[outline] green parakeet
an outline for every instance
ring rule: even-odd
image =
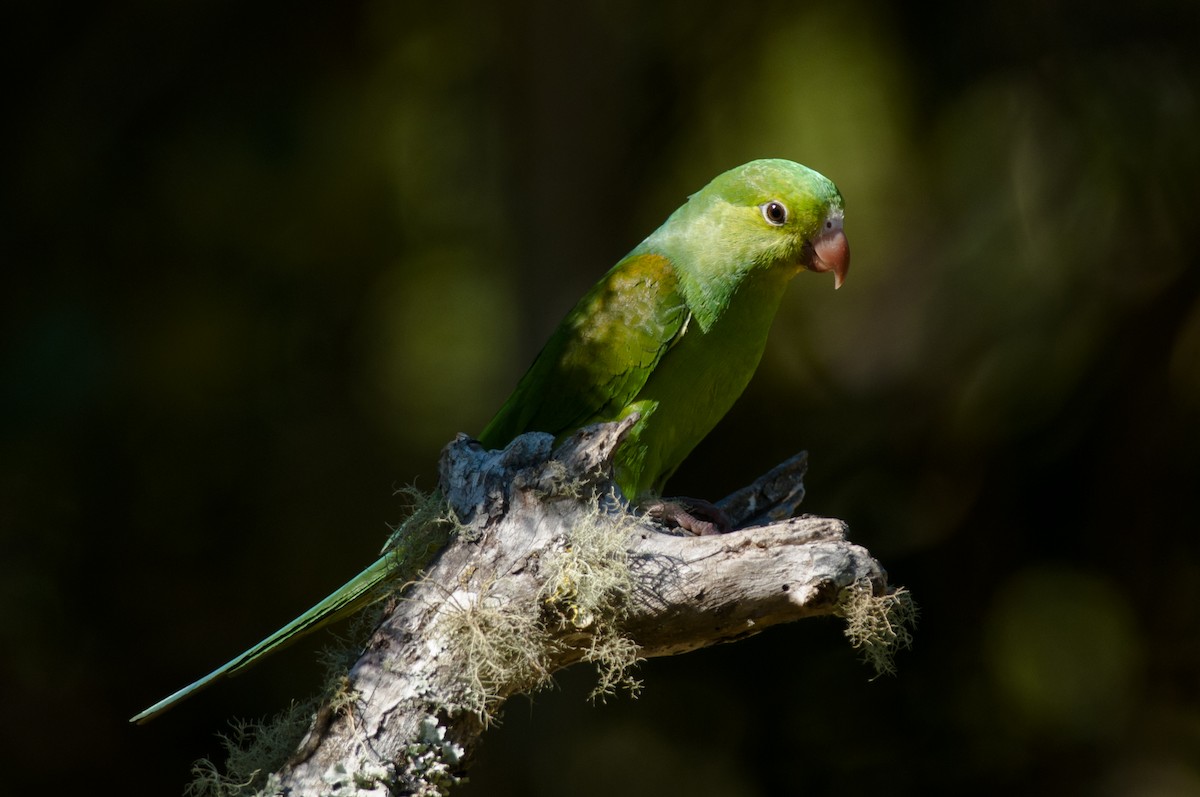
[[[670,216],[666,222],[608,272],[566,316],[502,409],[478,438],[485,447],[497,448],[526,431],[545,431],[564,437],[587,424],[617,420],[636,410],[641,415],[616,456],[615,480],[631,502],[657,493],[689,453],[721,419],[744,390],[761,359],[769,328],[788,283],[800,269],[835,272],[835,288],[841,285],[849,265],[849,249],[843,230],[843,199],[832,182],[811,169],[786,160],[758,160],[721,174]]]
[[[801,270],[832,271],[840,288],[849,267],[849,249],[843,229],[843,198],[833,183],[817,172],[786,159],[753,160],[720,175],[695,194],[625,258],[618,262],[566,316],[479,440],[486,448],[501,448],[523,432],[551,432],[561,439],[588,424],[621,419],[635,410],[641,415],[617,453],[614,477],[625,496],[634,503],[653,500],[683,460],[725,414],[750,381],[764,350],[768,331],[789,281]],[[379,585],[392,574],[393,563],[386,554],[315,607],[225,665],[132,718],[142,723],[212,682],[237,671],[291,641],[380,597]]]

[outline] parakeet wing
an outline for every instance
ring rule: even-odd
[[[662,357],[685,330],[690,313],[678,289],[676,273],[669,260],[661,255],[644,254],[627,256],[597,283],[564,319],[511,396],[479,438],[487,448],[500,448],[525,431],[543,431],[559,436],[587,424],[617,418],[637,394]]]

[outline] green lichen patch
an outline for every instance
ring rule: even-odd
[[[916,625],[919,612],[910,592],[902,586],[877,596],[870,581],[861,580],[841,591],[837,614],[846,620],[845,634],[853,647],[861,652],[865,661],[874,668],[876,676],[895,673],[894,655],[898,650],[910,648],[913,640],[910,629]]]
[[[588,632],[588,645],[582,659],[597,665],[598,683],[591,695],[592,699],[603,698],[622,688],[636,697],[641,683],[632,677],[631,671],[640,660],[638,646],[619,630],[634,584],[628,558],[628,537],[640,520],[625,509],[613,492],[593,497],[588,512],[572,524],[562,540],[543,556],[540,564],[543,581],[540,598],[561,626]]]
[[[465,710],[475,713],[486,726],[493,718],[495,709],[512,691],[531,691],[549,682],[551,672],[548,665],[551,642],[535,607],[517,605],[513,600],[486,592],[480,593],[457,592],[448,599],[449,604],[441,620],[441,631],[452,654],[462,686],[459,704],[445,707],[449,711]]]
[[[202,759],[194,763],[192,769],[193,781],[184,789],[186,797],[243,797],[272,792],[268,789],[267,774],[279,768],[295,750],[311,723],[315,706],[315,700],[304,703],[294,703],[268,721],[235,720],[231,722],[231,733],[218,735],[226,753],[224,766],[220,767],[209,759]]]
[[[420,797],[444,797],[452,787],[466,781],[458,773],[465,756],[465,749],[446,738],[446,728],[439,723],[437,717],[430,715],[421,720],[420,731],[417,741],[407,746],[405,757],[398,768],[399,779],[404,788],[404,793]]]

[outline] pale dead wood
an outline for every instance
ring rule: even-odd
[[[887,590],[886,573],[866,550],[847,541],[843,521],[812,516],[789,518],[802,496],[806,457],[800,454],[718,504],[740,529],[717,537],[679,536],[632,514],[611,494],[610,459],[631,421],[586,428],[555,450],[550,435],[525,434],[502,452],[487,452],[463,435],[444,449],[441,466],[441,491],[463,527],[392,610],[350,673],[348,706],[320,712],[298,754],[272,777],[268,789],[291,795],[342,794],[443,793],[462,771],[491,714],[510,696],[536,687],[558,669],[605,652],[643,657],[671,655],[742,638],[779,623],[839,612],[841,596],[854,585],[880,596]],[[602,596],[584,596],[590,578],[611,587]],[[585,548],[615,538],[612,550],[588,554]]]

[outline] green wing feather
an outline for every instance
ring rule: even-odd
[[[588,424],[621,417],[664,355],[684,333],[690,314],[679,289],[676,272],[668,258],[654,254],[636,254],[623,259],[582,298],[557,328],[511,396],[478,439],[487,448],[502,448],[518,435],[532,431],[548,432],[560,438]]]

